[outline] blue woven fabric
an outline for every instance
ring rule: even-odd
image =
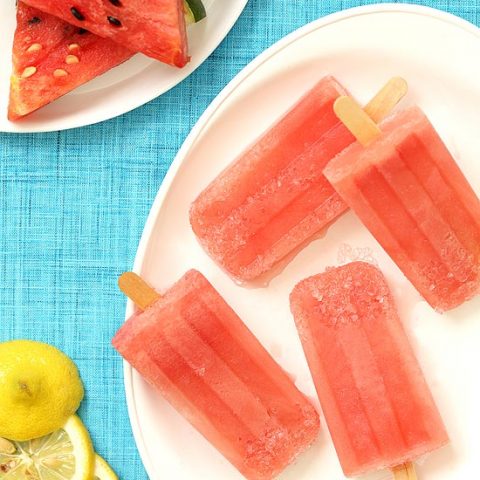
[[[99,125],[60,133],[29,135],[0,134],[0,341],[15,338],[31,338],[56,345],[73,358],[77,364],[86,387],[86,398],[79,412],[91,432],[96,449],[109,461],[123,479],[147,479],[132,436],[125,402],[121,361],[110,345],[111,338],[123,320],[125,300],[116,287],[116,278],[123,271],[131,267],[145,220],[155,195],[173,158],[189,131],[206,107],[233,76],[268,46],[295,29],[317,18],[342,9],[375,2],[348,0],[251,0],[232,32],[211,57],[190,77],[168,93],[135,111]],[[431,0],[417,3],[446,10],[480,25],[480,0]]]

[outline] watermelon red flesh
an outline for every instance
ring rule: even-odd
[[[13,70],[11,81],[10,99],[8,116],[10,120],[16,120],[44,106],[90,80],[100,75],[131,57],[133,52],[108,39],[102,38],[71,25],[53,16],[19,2],[17,12],[17,28],[14,39],[13,52]],[[78,59],[78,63],[66,63],[74,61]]]
[[[187,42],[183,0],[150,0],[146,3],[142,0],[25,0],[25,3],[103,37],[111,39],[135,52],[139,52],[171,65],[182,67],[189,61]]]

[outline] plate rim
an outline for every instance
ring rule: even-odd
[[[407,4],[385,3],[358,6],[330,14],[313,21],[289,33],[262,52],[233,77],[230,81],[219,93],[199,118],[187,136],[174,158],[163,180],[155,197],[145,223],[140,239],[134,261],[132,271],[140,274],[156,222],[165,199],[182,164],[213,116],[242,83],[264,63],[287,47],[314,31],[345,20],[366,15],[382,13],[405,13],[429,17],[458,27],[480,39],[480,27],[447,11],[416,4]],[[124,386],[128,413],[134,439],[143,465],[148,475],[152,480],[158,478],[159,472],[154,469],[142,432],[138,416],[133,381],[134,369],[123,359]],[[124,322],[134,313],[134,305],[132,301],[127,299]]]
[[[212,54],[219,46],[229,33],[236,23],[246,7],[249,0],[237,0],[235,7],[231,12],[227,20],[219,31],[217,39],[214,41],[212,46],[200,55],[198,60],[190,63],[190,71],[183,73],[182,69],[178,69],[180,76],[164,89],[154,92],[142,98],[138,104],[133,105],[129,105],[125,108],[121,108],[101,109],[99,115],[93,120],[82,121],[76,120],[64,127],[59,127],[56,120],[44,125],[35,126],[17,127],[15,123],[6,120],[4,125],[0,124],[0,133],[11,134],[29,134],[46,133],[64,131],[95,125],[118,117],[141,107],[171,90],[185,80],[197,70]],[[189,68],[188,64],[185,69]],[[11,128],[6,127],[11,126]]]

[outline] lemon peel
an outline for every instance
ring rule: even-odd
[[[62,427],[70,416],[76,412],[84,395],[84,390],[77,368],[71,359],[54,347],[43,343],[26,340],[14,340],[0,343],[0,437],[21,441],[44,436]]]

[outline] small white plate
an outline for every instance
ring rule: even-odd
[[[372,255],[388,277],[400,310],[451,436],[452,445],[437,452],[418,464],[419,478],[441,480],[474,479],[479,473],[480,383],[478,379],[480,326],[480,297],[443,317],[431,310],[351,212],[334,224],[324,238],[315,241],[302,251],[267,288],[249,289],[238,286],[211,261],[199,246],[189,226],[188,209],[195,197],[231,160],[323,75],[334,74],[361,101],[365,101],[392,75],[402,75],[410,82],[411,90],[404,104],[419,103],[426,111],[452,151],[476,190],[480,194],[480,143],[478,132],[480,117],[480,31],[470,24],[453,16],[426,8],[402,5],[380,5],[354,9],[319,20],[293,33],[265,52],[234,79],[206,111],[187,139],[161,187],[146,225],[134,268],[159,289],[168,287],[189,268],[195,267],[204,273],[282,366],[296,378],[296,384],[319,406],[289,309],[288,294],[297,282],[332,265]],[[151,479],[173,478],[178,479],[241,480],[240,474],[126,364],[125,381],[131,422],[141,456]],[[343,479],[342,473],[324,422],[324,428],[318,442],[280,477],[285,480]],[[369,480],[390,478],[388,471],[368,476]],[[127,316],[133,312],[129,302]]]
[[[16,24],[15,0],[1,0],[0,5],[0,27],[4,40],[0,49],[0,132],[43,132],[61,130],[89,125],[116,117],[148,102],[169,90],[186,78],[207,59],[228,33],[245,7],[248,0],[204,0],[208,17],[197,24],[189,26],[188,32],[191,60],[186,67],[180,69],[163,64],[139,54],[128,61],[34,113],[20,122],[9,122],[6,116],[7,112],[9,85],[9,77],[11,70],[11,45]]]

